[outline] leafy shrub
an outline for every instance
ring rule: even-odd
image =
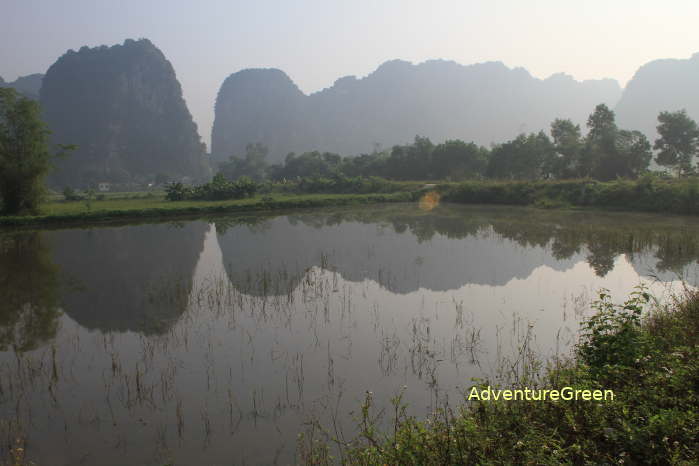
[[[606,182],[601,182],[588,179],[574,180],[530,181],[497,181],[491,180],[463,182],[442,188],[443,199],[450,202],[496,204],[554,206],[585,206],[632,210],[671,212],[685,214],[699,214],[699,178],[669,179],[649,173],[636,181],[622,179]]]
[[[599,295],[599,299],[592,303],[592,308],[596,310],[595,314],[583,323],[580,343],[577,348],[581,361],[589,365],[594,372],[605,371],[612,366],[625,367],[631,367],[638,358],[641,347],[641,315],[645,305],[649,302],[650,296],[642,286],[635,290],[623,305],[616,305],[612,303],[611,298],[607,290],[602,290]]]
[[[170,201],[179,201],[191,198],[192,192],[193,192],[192,188],[183,184],[179,182],[167,184],[165,188],[166,194],[166,199]]]
[[[63,189],[63,193],[65,200],[70,201],[77,201],[85,199],[71,187],[66,187]]]
[[[257,192],[259,185],[249,177],[242,176],[235,182],[229,181],[220,173],[215,176],[211,182],[201,185],[193,187],[187,186],[180,183],[174,183],[166,186],[166,199],[171,201],[192,200],[220,200],[239,199],[253,196]]]
[[[309,177],[299,178],[296,182],[295,187],[295,191],[301,193],[319,193],[352,194],[385,193],[395,192],[402,190],[407,186],[403,183],[391,181],[375,176],[366,177],[362,176],[348,177],[340,174],[336,174],[329,177]]]

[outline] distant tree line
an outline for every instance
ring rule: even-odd
[[[550,135],[543,132],[519,135],[514,139],[488,148],[459,140],[449,140],[440,144],[433,144],[428,138],[417,136],[412,143],[393,146],[391,150],[346,157],[334,153],[313,151],[301,154],[289,153],[283,164],[269,165],[266,161],[268,150],[263,144],[249,144],[243,157],[232,156],[219,165],[219,172],[226,178],[233,181],[244,175],[256,181],[278,181],[312,177],[326,178],[337,177],[380,177],[397,180],[457,180],[489,178],[494,179],[527,180],[589,178],[605,181],[620,178],[635,179],[649,170],[654,148],[657,152],[655,159],[657,164],[670,170],[678,176],[688,176],[696,173],[695,159],[699,150],[699,130],[696,123],[684,111],[662,112],[658,117],[658,137],[653,146],[644,134],[638,131],[617,128],[614,112],[601,103],[589,117],[587,123],[588,133],[583,136],[580,126],[567,119],[557,119],[551,124]]]
[[[695,160],[699,151],[699,130],[696,122],[689,118],[685,111],[661,112],[658,117],[658,137],[652,145],[642,133],[618,128],[615,122],[615,115],[605,104],[599,104],[587,120],[587,134],[583,136],[580,127],[568,119],[557,119],[551,125],[550,135],[543,132],[519,135],[513,140],[487,148],[459,140],[451,140],[435,145],[428,138],[417,136],[412,143],[394,146],[390,151],[378,151],[354,157],[345,157],[334,153],[313,151],[297,155],[291,152],[282,164],[269,165],[266,160],[268,149],[262,144],[249,144],[243,157],[232,156],[220,165],[219,172],[213,181],[196,188],[177,183],[168,187],[168,199],[216,199],[249,197],[259,190],[256,183],[306,179],[322,180],[305,186],[307,191],[321,191],[327,188],[327,179],[333,182],[332,190],[339,192],[364,192],[369,189],[382,192],[396,189],[385,180],[459,180],[478,179],[531,180],[589,178],[605,181],[620,178],[635,179],[647,172],[656,149],[656,163],[670,170],[678,177],[686,177],[697,173]],[[46,192],[45,180],[55,158],[75,149],[75,146],[59,145],[57,154],[49,149],[47,127],[40,117],[40,109],[36,102],[20,97],[13,89],[0,89],[0,214],[36,213]]]

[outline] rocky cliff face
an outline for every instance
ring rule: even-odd
[[[249,69],[233,74],[226,79],[220,88],[215,106],[215,119],[212,132],[212,154],[218,154],[220,159],[225,161],[231,154],[242,155],[246,145],[251,142],[264,142],[275,155],[286,154],[285,150],[293,151],[303,147],[312,131],[308,126],[307,111],[307,98],[283,71],[275,69]]]
[[[48,182],[56,187],[84,185],[102,181],[119,183],[144,182],[161,173],[173,178],[188,176],[196,178],[202,174],[205,151],[195,125],[183,99],[180,85],[176,78],[173,68],[159,49],[146,39],[127,40],[121,45],[91,48],[83,47],[77,52],[70,50],[50,67],[43,81],[40,97],[45,119],[53,133],[52,137],[55,142],[78,145],[78,149],[67,158],[59,161]]]
[[[616,108],[617,120],[621,127],[637,129],[643,132],[650,138],[656,138],[657,115],[662,111],[674,111],[685,109],[690,117],[699,121],[699,52],[688,59],[663,59],[650,62],[640,68],[626,87]]]
[[[23,95],[31,99],[38,100],[44,74],[36,74],[18,77],[14,82],[5,82],[0,76],[0,87],[9,87],[14,89]]]
[[[266,69],[246,70],[231,75],[224,82],[217,97],[215,121],[212,133],[212,154],[219,160],[234,154],[241,155],[246,144],[260,142],[268,146],[273,161],[280,161],[289,152],[316,150],[353,154],[368,152],[377,144],[387,147],[412,140],[417,133],[437,141],[455,138],[487,144],[513,138],[519,133],[547,129],[555,117],[569,118],[582,125],[598,103],[616,104],[621,92],[618,82],[611,80],[579,82],[562,73],[543,80],[533,78],[524,68],[511,69],[498,62],[464,66],[454,62],[435,60],[416,65],[396,59],[385,63],[374,72],[361,80],[351,76],[338,79],[331,88],[306,96],[281,70]]]

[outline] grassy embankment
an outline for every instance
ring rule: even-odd
[[[594,208],[686,214],[699,214],[699,178],[694,177],[676,180],[665,180],[648,176],[635,181],[623,180],[604,182],[588,180],[534,181],[473,181],[437,186],[445,201],[461,203],[528,205],[544,208],[592,207]]]
[[[305,180],[298,184],[268,185],[266,193],[251,198],[215,201],[198,200],[180,201],[167,201],[163,194],[133,193],[124,198],[114,192],[100,200],[63,201],[56,198],[43,204],[39,215],[31,216],[0,217],[0,226],[11,226],[105,221],[253,211],[319,207],[386,202],[414,201],[426,190],[434,190],[440,193],[442,201],[473,204],[495,204],[529,206],[540,208],[590,208],[689,214],[699,214],[699,178],[672,180],[645,177],[637,181],[621,180],[606,182],[587,180],[541,181],[501,181],[487,180],[456,182],[438,182],[425,189],[426,182],[399,182],[376,179],[358,183],[352,178],[349,183],[325,179]]]
[[[585,389],[613,390],[613,401],[524,401],[465,401],[459,407],[442,409],[426,420],[419,420],[407,415],[398,396],[390,421],[391,431],[380,431],[369,396],[363,404],[359,420],[360,436],[353,441],[339,445],[339,455],[332,459],[330,445],[337,447],[331,436],[317,426],[300,438],[301,457],[306,464],[415,465],[485,464],[671,464],[682,465],[699,464],[699,293],[691,292],[667,306],[653,304],[647,314],[640,311],[647,306],[648,296],[640,290],[623,305],[613,305],[605,294],[594,304],[598,312],[583,325],[583,333],[574,355],[568,360],[551,362],[541,376],[537,375],[538,365],[532,361],[528,371],[504,388]],[[480,381],[479,390],[489,383]]]
[[[85,201],[64,201],[48,202],[42,206],[40,215],[32,216],[12,216],[0,217],[0,226],[18,226],[48,224],[59,224],[81,222],[105,222],[128,219],[179,217],[206,214],[229,213],[300,208],[305,208],[390,202],[404,202],[414,200],[414,195],[408,191],[395,193],[373,194],[284,194],[269,196],[258,196],[244,199],[216,201],[167,201],[163,197],[124,199],[107,199],[99,201],[92,201],[89,206]]]

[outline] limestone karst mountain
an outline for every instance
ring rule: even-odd
[[[657,116],[662,111],[674,111],[685,109],[690,117],[699,121],[699,53],[695,53],[690,59],[662,59],[652,61],[640,67],[626,87],[616,109],[617,121],[621,127],[638,129],[652,139],[656,137]]]
[[[417,134],[439,141],[455,138],[486,144],[508,140],[520,133],[547,129],[556,117],[569,118],[583,125],[596,104],[603,103],[613,106],[619,99],[621,89],[615,80],[580,81],[564,74],[557,74],[543,80],[533,77],[523,68],[510,69],[498,61],[464,66],[451,61],[433,60],[415,65],[402,60],[387,61],[365,78],[349,76],[338,79],[331,88],[306,96],[283,71],[275,69],[248,69],[230,75],[223,83],[217,96],[215,121],[212,133],[212,155],[219,160],[242,154],[247,143],[261,142],[269,147],[271,161],[281,161],[287,153],[315,150],[354,154],[371,151],[377,144],[384,147],[409,141]]]
[[[5,82],[1,76],[0,79],[0,87],[9,87],[14,89],[23,95],[34,100],[38,100],[44,74],[35,73],[30,75],[18,77],[14,82]]]
[[[699,121],[699,93],[694,88],[699,79],[699,52],[688,59],[659,59],[642,66],[623,91],[613,79],[578,81],[562,73],[538,80],[522,68],[509,68],[498,61],[464,66],[450,61],[432,60],[419,64],[396,60],[386,62],[366,77],[343,76],[328,88],[306,96],[281,69],[246,69],[230,75],[222,84],[216,102],[211,151],[215,160],[224,160],[233,155],[243,155],[247,144],[259,142],[269,147],[269,162],[280,162],[290,152],[317,150],[353,155],[408,142],[419,134],[438,142],[455,138],[486,145],[511,139],[523,132],[546,131],[554,118],[570,118],[585,130],[585,120],[599,102],[615,109],[619,128],[642,130],[652,141],[656,135],[657,116],[660,111],[686,109],[691,117]],[[207,157],[170,62],[150,41],[144,39],[110,47],[86,48],[64,54],[45,75],[33,74],[9,83],[0,80],[0,86],[13,87],[28,97],[40,99],[55,142],[76,144],[80,148],[67,159],[60,161],[49,182],[56,188],[68,185],[81,186],[99,181],[122,183],[147,181],[161,174],[172,180],[186,176],[195,179],[206,174]]]
[[[117,183],[144,182],[163,174],[170,178],[190,177],[197,178],[203,174],[205,163],[205,149],[197,132],[197,128],[182,96],[182,91],[172,66],[160,50],[147,39],[127,40],[121,45],[82,48],[77,52],[70,50],[56,61],[47,72],[41,89],[40,102],[54,142],[77,145],[78,149],[68,157],[59,161],[48,182],[55,187],[80,186],[103,181]]]

